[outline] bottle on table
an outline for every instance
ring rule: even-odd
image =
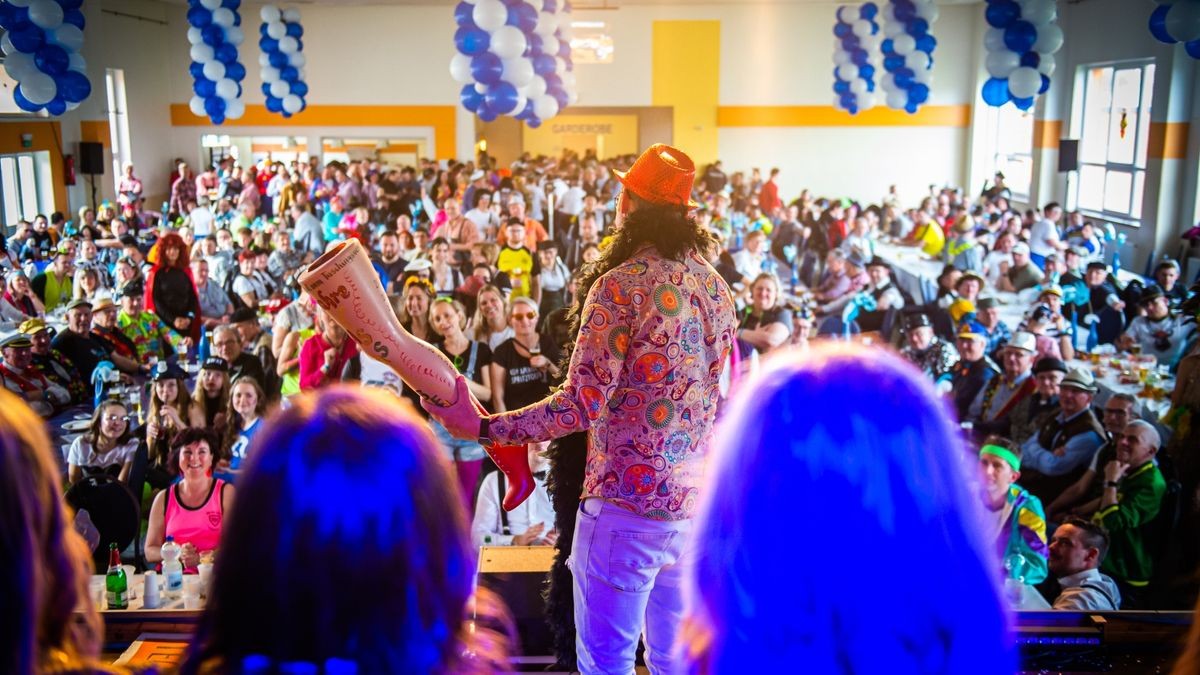
[[[182,596],[183,586],[183,568],[180,560],[181,548],[174,540],[174,536],[167,536],[165,541],[161,548],[162,561],[162,572],[164,579],[164,596],[168,599],[177,599]]]
[[[120,555],[116,543],[110,543],[109,558],[109,563],[106,575],[106,596],[108,609],[119,610],[128,608],[128,580],[121,562]]]

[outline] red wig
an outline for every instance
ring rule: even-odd
[[[187,246],[180,235],[174,232],[168,232],[159,239],[154,249],[155,258],[152,262],[157,266],[171,266],[186,271],[190,271],[190,254]],[[165,251],[171,247],[176,247],[181,252],[174,265],[170,265],[165,255]]]

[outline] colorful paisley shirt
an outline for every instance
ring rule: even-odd
[[[682,520],[694,515],[719,399],[718,381],[732,347],[737,323],[729,286],[701,256],[689,253],[682,262],[663,258],[648,245],[596,281],[588,297],[564,387],[540,402],[492,418],[491,437],[500,443],[517,444],[550,439],[585,430],[589,433],[584,496],[602,497],[649,519]]]
[[[169,355],[170,351],[175,349],[181,341],[180,337],[169,329],[156,314],[146,311],[141,312],[137,317],[132,317],[121,311],[118,316],[118,325],[122,333],[132,341],[137,349],[139,360],[144,363],[148,356],[153,355],[159,358],[165,358]]]

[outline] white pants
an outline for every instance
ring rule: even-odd
[[[684,553],[692,525],[692,520],[664,521],[642,517],[598,498],[589,498],[581,501],[569,563],[573,576],[578,667],[582,674],[597,673],[626,675],[633,672],[638,638],[644,634],[646,664],[652,674],[685,672],[680,651],[675,644],[684,611],[683,587],[685,566],[691,557]]]

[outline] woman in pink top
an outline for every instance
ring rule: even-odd
[[[171,535],[182,548],[181,561],[186,573],[194,573],[200,560],[200,554],[215,551],[218,546],[224,516],[231,506],[235,487],[213,477],[214,454],[213,449],[217,444],[209,431],[203,428],[189,428],[179,433],[172,442],[172,455],[170,465],[177,468],[182,479],[158,494],[153,503],[149,519],[145,549],[146,562],[156,564],[162,561],[161,548],[166,536]]]

